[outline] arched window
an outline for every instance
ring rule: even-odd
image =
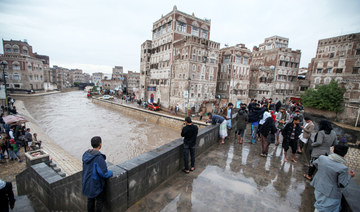
[[[15,70],[20,70],[20,63],[18,61],[14,61],[12,64],[12,69]]]
[[[13,45],[13,52],[15,53],[19,53],[19,46],[17,45]]]
[[[27,66],[27,70],[30,71],[32,71],[32,65],[29,63]]]
[[[5,53],[11,53],[12,50],[11,45],[7,44],[5,46]]]
[[[28,54],[28,48],[25,46],[23,46],[22,54],[23,53],[24,54]]]

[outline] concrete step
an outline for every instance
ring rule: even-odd
[[[21,212],[25,211],[30,212],[35,212],[35,210],[33,208],[32,204],[30,200],[27,196],[18,196],[14,198],[16,199],[16,200],[14,209],[11,211],[17,212]]]
[[[16,199],[15,206],[13,210],[9,210],[12,212],[25,212],[23,211],[29,212],[33,212],[38,211],[47,212],[49,211],[41,201],[35,197],[31,196],[32,195],[28,196],[24,195],[25,196],[16,196],[15,199]]]

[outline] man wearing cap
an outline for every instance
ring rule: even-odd
[[[185,120],[185,127],[183,127],[181,134],[182,137],[184,137],[184,162],[185,168],[183,171],[187,174],[191,171],[195,171],[195,150],[196,140],[198,132],[198,128],[195,124],[194,126],[190,117],[186,117]],[[189,163],[188,165],[189,160],[188,159],[189,153],[190,151],[191,161],[191,167],[189,170]]]

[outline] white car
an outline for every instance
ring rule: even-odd
[[[114,99],[114,97],[109,95],[105,95],[101,97],[99,97],[99,99],[108,100]]]

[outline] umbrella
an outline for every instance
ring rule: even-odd
[[[11,125],[15,125],[22,124],[28,122],[28,120],[26,120],[23,116],[19,115],[10,115],[3,117],[4,122],[7,124]]]

